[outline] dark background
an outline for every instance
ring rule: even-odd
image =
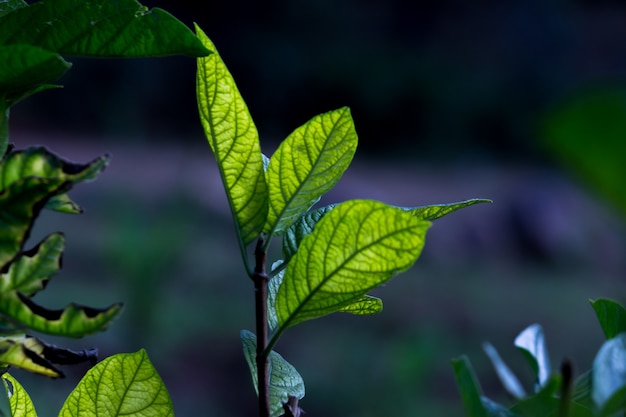
[[[374,198],[401,205],[444,203],[475,197],[492,198],[495,204],[472,207],[436,222],[429,234],[424,254],[413,269],[378,291],[386,306],[381,315],[363,318],[335,315],[291,329],[276,347],[303,375],[308,391],[302,405],[310,416],[373,417],[391,415],[459,416],[462,410],[449,359],[467,352],[489,396],[508,402],[479,346],[490,339],[530,389],[530,374],[512,345],[515,335],[534,321],[544,325],[555,370],[563,356],[575,359],[579,372],[589,367],[603,338],[586,300],[607,295],[624,302],[624,223],[618,211],[545,146],[545,126],[553,113],[586,92],[623,86],[626,73],[626,5],[618,1],[353,1],[341,0],[245,2],[152,1],[145,5],[165,8],[190,26],[196,21],[214,42],[238,84],[259,130],[263,149],[268,155],[292,130],[316,114],[346,105],[351,108],[360,141],[354,164],[323,204],[350,198]],[[195,98],[195,60],[187,57],[129,60],[68,58],[75,65],[60,81],[66,88],[41,93],[11,109],[11,139],[19,147],[42,143],[69,159],[84,162],[106,151],[113,155],[111,166],[96,183],[78,186],[74,197],[87,211],[79,217],[45,214],[32,241],[53,230],[65,230],[68,242],[63,270],[38,301],[52,308],[72,301],[100,307],[122,299],[127,305],[124,315],[105,334],[72,343],[78,348],[99,345],[103,356],[145,347],[169,388],[177,415],[253,416],[255,402],[237,331],[252,327],[252,288],[241,267],[231,222],[215,165],[198,120]],[[64,384],[18,374],[43,415],[56,415],[65,394],[84,370],[77,369]],[[626,156],[623,144],[610,150]]]

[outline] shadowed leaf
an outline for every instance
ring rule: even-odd
[[[482,400],[482,391],[474,372],[467,357],[463,356],[452,360],[452,365],[454,369],[456,383],[461,395],[465,411],[467,417],[489,417]]]
[[[511,370],[501,358],[495,347],[486,341],[483,345],[483,349],[489,358],[502,384],[508,393],[518,400],[525,397],[526,393],[518,379]]]
[[[302,400],[305,394],[304,381],[295,368],[290,364],[279,354],[272,350],[268,355],[270,382],[269,386],[270,400],[270,409],[271,417],[279,417],[284,413],[283,404],[288,401],[288,397],[292,396]],[[254,386],[258,393],[258,379],[256,360],[256,336],[251,332],[243,329],[240,334],[243,346],[244,354],[250,370]]]
[[[337,183],[353,158],[358,140],[354,125],[349,109],[346,107],[316,116],[297,129],[284,140],[271,158],[267,172],[267,178],[269,193],[269,212],[263,231],[272,234],[280,234],[292,224]]]
[[[600,298],[595,300],[591,300],[590,302],[596,314],[606,338],[610,339],[614,337],[618,334],[626,331],[626,310],[618,303],[612,300],[604,298]]]
[[[100,1],[96,0],[42,0],[24,7],[19,8],[0,18],[0,23],[3,29],[0,33],[0,45],[18,44],[35,46],[64,55],[97,56],[102,57],[134,57],[163,56],[181,54],[197,57],[209,53],[186,26],[164,10],[157,8],[150,10],[134,0]]]
[[[283,237],[283,251],[285,258],[285,262],[288,262],[295,253],[296,253],[302,239],[313,231],[314,227],[321,218],[336,206],[336,204],[326,206],[317,209],[303,215],[294,223],[289,227]]]
[[[217,163],[241,240],[246,244],[252,242],[261,232],[267,215],[268,205],[267,189],[257,129],[231,75],[217,52],[197,60],[197,98],[201,122]],[[215,51],[215,47],[198,26],[196,26],[198,37],[208,49]]]
[[[516,338],[514,344],[524,355],[530,365],[536,380],[536,392],[545,385],[549,378],[552,371],[550,367],[550,363],[545,342],[545,338],[542,327],[538,324],[533,324],[524,329]]]

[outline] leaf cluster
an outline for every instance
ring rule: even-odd
[[[474,199],[458,203],[416,207],[398,207],[372,200],[353,200],[336,204],[318,205],[319,201],[341,178],[355,154],[358,138],[349,108],[345,107],[317,115],[293,131],[269,158],[262,153],[257,129],[235,82],[210,39],[196,26],[197,35],[212,55],[198,59],[197,94],[201,122],[217,163],[234,221],[243,263],[258,292],[263,294],[257,309],[257,334],[244,330],[241,334],[245,354],[259,397],[263,396],[264,385],[268,385],[269,411],[260,406],[260,415],[293,415],[292,399],[301,399],[305,393],[303,380],[292,365],[271,349],[287,329],[303,322],[337,312],[368,316],[382,311],[382,301],[368,293],[412,266],[421,253],[430,222],[459,209],[488,200]],[[267,256],[272,240],[280,239],[282,251],[266,272]],[[248,252],[248,246],[257,241],[253,263]]]
[[[527,393],[520,381],[500,357],[496,349],[487,342],[483,347],[505,389],[515,402],[509,406],[498,404],[485,397],[468,359],[464,356],[454,359],[452,363],[467,417],[537,417],[541,416],[570,417],[605,417],[621,415],[626,411],[626,310],[618,303],[609,299],[602,298],[590,301],[607,340],[601,346],[593,362],[592,368],[575,377],[572,363],[565,360],[558,371],[551,367],[542,326],[533,324],[520,333],[515,340],[515,345],[526,359],[534,375],[533,387],[531,393]]]
[[[0,180],[0,371],[9,399],[11,414],[15,416],[35,416],[35,409],[23,388],[7,371],[11,366],[53,378],[64,377],[59,366],[87,362],[96,365],[97,349],[74,351],[49,344],[34,334],[80,338],[106,329],[121,312],[122,304],[116,303],[104,308],[88,307],[72,302],[62,309],[50,309],[37,303],[34,298],[61,269],[65,238],[62,232],[52,233],[30,248],[29,238],[35,221],[43,209],[76,214],[83,211],[67,194],[75,185],[93,180],[107,167],[109,157],[105,155],[85,164],[72,163],[40,146],[16,151],[9,141],[9,109],[16,103],[40,91],[56,87],[53,83],[72,66],[63,56],[112,57],[142,57],[181,54],[198,57],[209,53],[186,26],[163,10],[146,8],[134,0],[99,1],[95,0],[42,0],[28,4],[22,0],[0,0]],[[117,355],[103,361],[91,369],[69,397],[59,416],[107,415],[172,416],[172,405],[166,390],[143,350],[134,354]]]

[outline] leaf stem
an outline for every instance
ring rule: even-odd
[[[257,346],[256,358],[257,370],[258,394],[259,417],[270,417],[269,382],[269,367],[268,356],[265,352],[267,346],[269,329],[268,328],[267,305],[267,290],[269,278],[266,273],[266,266],[267,252],[264,251],[264,242],[261,237],[257,242],[255,253],[255,268],[252,276],[255,287],[255,311]]]

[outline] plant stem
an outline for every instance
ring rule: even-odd
[[[266,253],[263,248],[264,242],[262,238],[258,240],[255,252],[255,267],[253,277],[255,288],[255,311],[257,346],[256,356],[257,372],[259,417],[270,417],[269,384],[269,368],[268,355],[264,354],[268,341],[267,298],[267,288],[269,279],[266,273]]]

